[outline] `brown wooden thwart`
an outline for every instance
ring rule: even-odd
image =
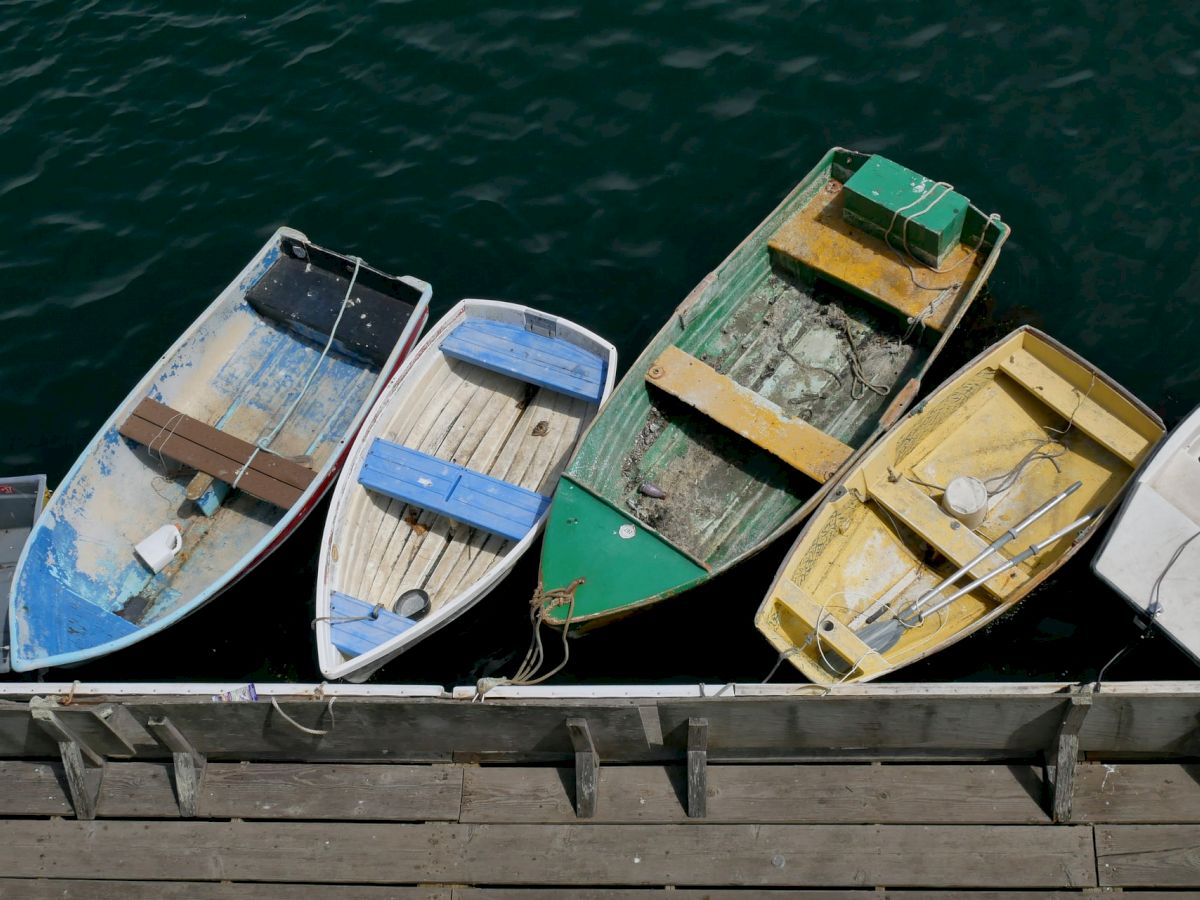
[[[152,454],[161,454],[216,479],[232,484],[249,459],[250,463],[238,482],[238,490],[287,510],[294,504],[317,475],[315,471],[293,461],[265,452],[256,452],[253,444],[219,430],[151,398],[145,398],[118,430],[121,435],[146,446]]]
[[[1076,897],[1117,890],[1144,898],[1194,896],[1200,884],[1199,682],[1169,685],[882,685],[838,687],[826,695],[802,685],[780,690],[738,685],[718,697],[510,698],[384,697],[345,690],[332,705],[327,687],[286,685],[276,701],[214,702],[207,696],[103,696],[79,684],[66,696],[0,701],[0,898],[389,898],[683,898],[761,896],[831,900]]]

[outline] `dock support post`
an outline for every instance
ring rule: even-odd
[[[57,743],[63,765],[75,815],[78,820],[91,820],[95,818],[97,804],[106,765],[105,759],[86,744],[71,727],[56,714],[57,704],[42,698],[34,698],[29,702],[32,719]]]
[[[1047,751],[1046,782],[1049,787],[1052,820],[1057,823],[1071,822],[1074,778],[1079,752],[1078,735],[1084,720],[1091,707],[1093,693],[1091,684],[1073,688],[1053,745]]]
[[[688,720],[687,783],[687,800],[688,804],[687,815],[691,818],[704,818],[706,814],[707,780],[707,754],[708,722],[706,718],[693,718]]]
[[[189,818],[197,816],[200,789],[206,767],[206,758],[198,752],[166,716],[150,717],[147,721],[147,728],[159,743],[172,753],[174,768],[176,794],[181,817]]]
[[[586,719],[582,718],[568,718],[566,724],[575,752],[576,796],[576,810],[578,818],[593,818],[596,811],[599,761]]]

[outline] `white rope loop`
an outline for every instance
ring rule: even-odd
[[[326,729],[314,729],[303,725],[284,712],[273,695],[270,699],[272,707],[283,719],[301,732],[314,736],[325,736],[333,730],[335,723],[333,705],[337,697],[330,697],[327,701],[326,710],[330,719],[330,727]]]

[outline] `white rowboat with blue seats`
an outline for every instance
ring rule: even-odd
[[[279,229],[232,282],[156,363],[104,424],[55,491],[18,560],[11,596],[12,666],[17,672],[78,663],[136,643],[189,615],[258,564],[296,528],[331,485],[367,412],[422,330],[431,293],[429,284],[408,276],[394,277],[315,245],[297,230]]]
[[[615,382],[616,351],[612,344],[574,323],[520,305],[484,300],[463,300],[434,325],[387,387],[359,433],[333,496],[322,542],[318,573],[316,629],[320,667],[327,678],[362,681],[383,664],[469,609],[503,579],[540,533],[560,473]]]

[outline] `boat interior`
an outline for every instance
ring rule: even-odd
[[[541,335],[527,329],[530,312],[504,303],[480,307],[464,300],[464,314],[427,337],[437,345],[424,351],[407,377],[388,386],[363,434],[372,443],[357,473],[353,461],[341,490],[349,491],[337,516],[330,544],[332,641],[346,660],[366,652],[413,627],[415,619],[401,615],[400,600],[407,592],[424,591],[428,603],[420,619],[434,624],[497,571],[513,549],[540,523],[564,466],[597,409],[607,378],[609,348],[562,324]],[[581,382],[568,384],[561,380],[565,369],[586,374]],[[372,621],[340,621],[377,607]],[[539,361],[539,373],[516,359],[526,356]],[[483,495],[500,504],[483,509]],[[547,364],[556,370],[547,378]]]
[[[341,256],[285,234],[275,238],[197,323],[95,440],[56,492],[42,526],[35,531],[15,595],[15,648],[30,661],[86,651],[186,611],[210,593],[287,516],[307,485],[326,467],[383,374],[380,368],[413,312],[421,290]],[[134,552],[137,545],[168,524],[179,528],[182,547],[164,567],[155,572]],[[251,470],[301,472],[301,486],[276,483],[274,478]],[[352,278],[355,284],[343,322],[337,322]],[[254,452],[261,440],[270,453]]]
[[[1106,378],[1034,332],[1023,329],[991,349],[911,413],[863,459],[805,528],[759,616],[759,627],[809,679],[823,683],[870,678],[913,661],[973,631],[1006,610],[1063,561],[1079,537],[1109,510],[1137,467],[1163,435],[1161,427]],[[952,592],[948,587],[921,607],[917,601],[1048,501],[1077,483],[1082,484],[993,554],[971,566],[955,587],[997,573],[945,607],[938,603]],[[942,504],[947,485],[965,475],[978,480],[986,497],[979,524],[950,515]],[[1005,571],[1005,564],[1034,544],[1042,544],[1059,537]],[[872,629],[881,629],[891,640],[871,640]],[[1088,513],[1094,518],[1075,526]]]
[[[616,391],[606,410],[607,427],[591,436],[567,474],[577,484],[652,529],[699,564],[717,569],[743,556],[777,531],[872,434],[892,406],[898,411],[909,401],[944,333],[956,324],[992,263],[1008,229],[973,207],[965,208],[962,230],[937,272],[905,252],[900,228],[870,232],[845,218],[845,185],[874,157],[837,150],[825,168],[811,175],[718,271],[710,287],[672,319]],[[647,481],[661,489],[668,500],[648,499],[639,489]],[[682,360],[688,373],[674,381],[657,373],[677,371]]]

